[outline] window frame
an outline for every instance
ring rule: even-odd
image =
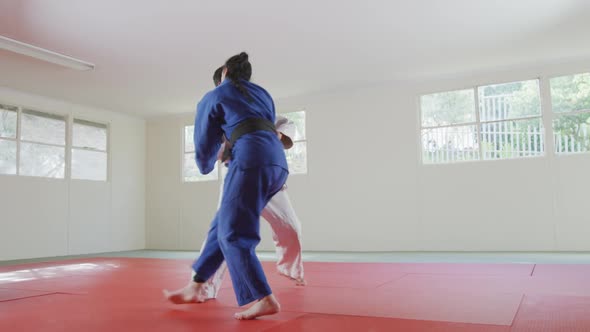
[[[13,109],[4,109],[2,110],[12,111],[16,113],[16,128],[14,138],[4,137],[0,136],[0,141],[5,141],[14,142],[16,147],[15,166],[15,174],[0,174],[0,176],[19,176],[20,146],[19,138],[20,128],[20,107],[12,105],[8,103],[0,103],[3,107],[15,108]]]
[[[203,183],[216,182],[220,181],[220,162],[216,161],[214,169],[215,170],[211,171],[216,173],[215,179],[208,179],[208,178],[193,180],[187,180],[185,173],[185,159],[187,154],[192,154],[192,160],[196,163],[195,157],[196,149],[190,151],[186,151],[186,128],[193,127],[194,131],[194,124],[190,124],[184,123],[181,128],[181,132],[182,138],[181,137],[180,162],[180,177],[181,183],[186,184]],[[194,141],[193,143],[193,149],[194,147]],[[210,175],[210,173],[206,175]]]
[[[590,69],[579,72],[555,75],[551,75],[546,78],[546,90],[549,107],[549,114],[548,127],[550,127],[551,133],[551,139],[546,141],[551,143],[551,153],[555,156],[559,158],[583,155],[587,155],[590,154],[590,148],[588,151],[570,152],[557,152],[557,136],[554,128],[554,124],[556,120],[562,117],[583,114],[590,114],[590,109],[561,112],[555,112],[553,108],[553,96],[551,87],[551,81],[558,78],[582,75],[586,75],[590,78]]]
[[[544,84],[547,80],[544,76],[538,76],[537,77],[520,79],[516,78],[512,80],[499,81],[492,83],[482,83],[453,89],[441,90],[436,90],[429,92],[420,92],[416,99],[418,124],[417,137],[418,161],[421,166],[428,166],[453,165],[467,163],[488,162],[529,159],[534,158],[542,158],[550,154],[548,140],[550,130],[547,126],[547,113],[551,113],[551,101],[547,102]],[[530,120],[533,119],[540,119],[540,123],[542,127],[540,133],[544,137],[543,142],[543,151],[539,155],[529,156],[522,156],[506,158],[495,158],[485,159],[484,156],[482,134],[482,125],[485,124],[510,122],[515,121]],[[483,87],[495,85],[500,85],[528,81],[538,81],[540,107],[540,111],[539,115],[488,121],[481,122],[479,89]],[[444,128],[448,128],[467,127],[468,126],[476,126],[475,132],[477,136],[478,158],[469,160],[460,160],[441,162],[425,162],[424,157],[423,130],[434,130]],[[437,126],[423,126],[424,116],[422,109],[422,97],[428,95],[449,92],[464,91],[471,90],[474,97],[474,101],[475,121],[465,122],[453,124]]]
[[[64,181],[69,179],[70,164],[69,160],[68,143],[68,138],[71,132],[69,125],[69,121],[70,115],[64,112],[50,111],[41,111],[36,107],[18,106],[19,112],[17,122],[18,141],[17,148],[17,175],[26,177],[48,179],[59,180]],[[64,172],[63,177],[49,177],[34,175],[25,175],[21,174],[22,146],[24,144],[33,144],[43,146],[55,147],[64,149]],[[22,139],[23,129],[23,114],[27,113],[29,113],[40,117],[51,118],[58,120],[64,119],[64,145],[62,145],[51,143],[47,143],[31,140]]]
[[[276,115],[280,115],[286,117],[290,120],[287,115],[288,114],[303,112],[304,116],[304,123],[305,127],[304,138],[298,140],[292,139],[293,143],[293,147],[298,143],[304,143],[305,147],[305,172],[299,172],[295,173],[290,171],[289,176],[306,175],[309,173],[308,153],[307,154],[308,148],[307,125],[307,113],[306,109],[301,109],[301,110],[279,113]]]
[[[12,102],[8,100],[0,100],[0,104],[6,106],[15,107],[17,114],[17,125],[14,139],[10,138],[0,137],[0,140],[12,141],[16,142],[16,172],[13,174],[0,174],[0,177],[5,176],[15,176],[40,179],[51,181],[89,181],[97,183],[110,183],[111,179],[111,125],[109,121],[91,119],[81,116],[76,116],[69,112],[57,111],[46,108],[28,105],[17,102]],[[100,124],[106,126],[107,134],[106,151],[99,151],[107,154],[107,175],[106,180],[72,179],[71,175],[72,165],[72,152],[75,147],[73,145],[73,125],[75,119],[92,123]],[[21,155],[23,143],[62,148],[64,148],[64,177],[50,177],[31,175],[23,175],[21,171]],[[21,138],[22,132],[23,113],[27,111],[38,114],[43,117],[63,119],[65,123],[65,140],[64,145],[40,142],[32,140],[25,140]]]
[[[68,137],[69,150],[68,161],[68,166],[69,178],[74,181],[86,181],[102,183],[110,183],[111,177],[111,148],[110,144],[111,134],[111,126],[110,122],[91,120],[84,117],[75,116],[71,116],[68,122],[68,126],[71,134]],[[72,165],[74,149],[75,150],[97,152],[101,152],[106,154],[106,176],[104,180],[84,179],[74,178],[72,177],[73,163]],[[105,150],[86,147],[79,147],[74,145],[74,126],[77,122],[85,123],[89,126],[98,125],[96,127],[105,129],[106,135]]]

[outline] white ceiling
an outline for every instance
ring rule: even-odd
[[[245,49],[250,53],[254,71],[253,80],[264,86],[277,98],[404,78],[464,72],[469,70],[590,55],[590,1],[586,0],[326,0],[251,0],[247,1],[161,0],[0,0],[0,34],[97,64],[95,71],[79,72],[0,50],[0,85],[75,102],[143,116],[151,116],[192,111],[199,98],[212,87],[211,74],[228,57]]]

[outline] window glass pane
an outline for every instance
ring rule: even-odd
[[[479,108],[481,122],[504,120],[537,116],[541,116],[540,97],[540,90],[538,80],[525,81],[484,86],[478,88]]]
[[[74,120],[73,129],[73,140],[72,142],[74,147],[89,148],[103,151],[107,151],[107,129],[106,125],[98,124],[93,123],[79,120]]]
[[[561,154],[581,153],[590,152],[590,112],[589,112],[579,114],[567,115],[558,116],[553,122],[555,149],[556,153]]]
[[[16,107],[12,107],[7,105],[0,105],[0,137],[11,138],[16,139],[17,121],[17,111]]]
[[[298,141],[306,139],[305,111],[297,111],[299,112],[294,112],[279,114],[294,122],[296,129],[295,135],[292,138],[293,141]]]
[[[541,119],[536,117],[535,119],[514,121],[507,121],[481,124],[482,149],[484,160],[513,158],[522,157],[539,156],[544,154],[544,132]]]
[[[463,126],[439,128],[427,129],[422,130],[422,138],[423,162],[427,164],[436,163],[444,163],[464,161],[475,160],[479,159],[479,148],[477,138],[477,132],[475,124],[474,125]]]
[[[90,151],[87,150],[73,149],[72,154],[72,179],[79,179],[101,181],[107,181],[107,162],[108,158],[106,152]]]
[[[465,90],[446,92],[421,96],[422,126],[425,127],[443,126],[447,125],[466,123],[471,122],[475,122],[475,98],[473,89]]]
[[[584,110],[590,110],[590,73],[582,74],[566,76],[550,79],[552,107],[554,112],[559,113]]]
[[[201,174],[196,164],[195,159],[195,152],[189,153],[184,154],[183,176],[185,182],[208,181],[214,181],[218,179],[218,163],[215,164],[214,170],[210,173],[206,175]]]
[[[194,126],[185,126],[184,135],[184,152],[193,152],[195,151],[194,142]]]
[[[287,160],[290,174],[307,174],[307,159],[306,142],[296,142],[291,149],[285,150]]]
[[[29,143],[21,143],[20,168],[20,174],[23,175],[56,178],[64,178],[65,152],[65,148]]]
[[[21,122],[22,132],[21,137],[23,140],[41,143],[60,145],[65,145],[66,122],[64,118],[34,111],[27,110],[22,112],[22,124]]]
[[[0,174],[16,174],[16,141],[1,140],[0,138]]]

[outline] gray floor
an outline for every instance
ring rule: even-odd
[[[303,261],[338,262],[389,262],[412,263],[525,263],[548,264],[590,264],[590,252],[361,252],[303,252]],[[134,251],[117,252],[74,256],[52,257],[22,260],[0,261],[0,266],[18,264],[61,260],[88,257],[124,257],[170,259],[194,259],[199,252],[193,251],[138,250]],[[258,252],[260,259],[264,261],[271,261],[276,259],[274,252]]]

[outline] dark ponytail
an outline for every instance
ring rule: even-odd
[[[231,57],[226,61],[225,66],[227,69],[226,78],[230,79],[232,84],[250,101],[253,100],[247,89],[243,86],[240,80],[250,81],[252,73],[252,68],[250,63],[248,59],[248,53],[242,52],[239,54]]]

